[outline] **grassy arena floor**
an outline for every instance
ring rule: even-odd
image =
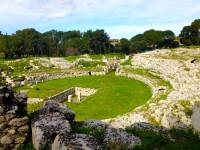
[[[29,88],[27,92],[28,97],[38,97],[43,98],[51,96],[71,87],[78,87],[93,88],[98,89],[97,93],[89,97],[84,101],[80,103],[73,103],[63,102],[76,112],[76,120],[97,119],[104,119],[116,117],[119,115],[122,115],[133,110],[135,108],[145,103],[151,96],[151,92],[149,87],[143,83],[139,81],[133,79],[122,77],[115,76],[113,71],[112,73],[108,74],[104,76],[89,76],[69,78],[62,79],[49,81],[48,82],[40,83],[34,86],[34,88]],[[19,90],[25,89],[27,90],[28,86],[22,88]]]

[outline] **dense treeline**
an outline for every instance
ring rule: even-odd
[[[171,30],[161,31],[160,31],[152,29],[146,31],[142,34],[138,34],[134,36],[129,40],[123,38],[120,40],[120,44],[115,46],[115,49],[119,49],[123,52],[128,54],[129,53],[135,53],[140,52],[146,50],[150,50],[156,48],[162,48],[175,47],[179,46],[179,43],[175,41],[174,42],[175,36],[175,35]]]
[[[28,28],[30,29],[18,30],[15,34],[9,35],[4,35],[0,33],[0,54],[4,54],[5,58],[21,57],[34,56],[62,56],[82,54],[86,53],[95,54],[104,54],[112,52],[118,52],[127,54],[140,52],[146,50],[150,50],[156,48],[173,48],[179,46],[179,41],[175,40],[175,34],[170,30],[161,31],[152,29],[146,31],[142,34],[138,34],[134,36],[129,40],[125,38],[120,39],[120,41],[114,44],[112,43],[113,41],[109,39],[109,35],[102,29],[98,29],[95,31],[89,30],[86,32],[80,32],[79,30],[69,31],[59,31],[53,30],[41,33],[32,28]],[[185,45],[200,45],[200,19],[197,19],[192,22],[190,26],[184,26],[179,36],[181,43]]]
[[[111,48],[109,41],[109,37],[108,35],[103,29],[94,31],[90,30],[86,32],[82,33],[79,31],[68,31],[66,32],[53,30],[45,32],[46,33],[41,33],[32,28],[29,29],[19,30],[14,34],[10,35],[4,35],[0,34],[0,52],[5,54],[5,58],[11,57],[12,58],[15,56],[19,57],[32,55],[33,56],[65,56],[66,52],[66,50],[73,47],[72,51],[77,51],[80,53],[109,53]]]

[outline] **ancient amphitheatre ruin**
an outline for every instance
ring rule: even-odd
[[[78,64],[81,62],[91,62],[94,60],[90,56],[86,55],[71,62],[58,58],[47,59],[45,58],[35,58],[29,62],[29,67],[34,70],[39,70],[40,66],[50,67],[55,66],[64,70],[63,72],[59,72],[56,70],[50,73],[46,72],[32,73],[27,73],[23,81],[16,81],[5,72],[0,73],[5,77],[7,82],[14,87],[18,87],[22,85],[28,85],[31,87],[38,83],[56,79],[71,77],[97,75],[105,75],[115,70],[115,76],[122,76],[138,80],[146,84],[151,88],[152,96],[146,103],[127,113],[116,117],[103,120],[101,120],[101,123],[111,128],[117,129],[121,128],[124,129],[131,126],[138,126],[142,128],[151,128],[156,130],[160,130],[153,125],[164,127],[168,129],[174,127],[183,129],[187,129],[192,126],[197,132],[200,132],[200,122],[199,118],[200,110],[200,72],[199,74],[200,66],[200,48],[194,49],[176,48],[178,49],[159,49],[138,54],[131,56],[131,65],[119,65],[125,61],[116,57],[112,58],[108,58],[105,56],[99,61],[107,63],[105,66],[96,66],[94,70],[89,70]],[[58,92],[60,100],[57,102],[60,102],[64,99],[69,99],[73,93],[68,93],[60,96]],[[92,89],[79,89],[78,96],[83,95],[88,93]],[[53,146],[55,150],[58,145],[54,144]],[[135,139],[136,143],[138,143],[138,139]],[[41,99],[34,99],[37,101]]]

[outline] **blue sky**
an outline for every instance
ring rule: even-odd
[[[135,35],[150,29],[161,30],[172,30],[177,36],[183,27],[184,26],[189,25],[196,19],[200,19],[200,0],[0,0],[0,31],[10,34],[15,33],[15,31],[27,28],[33,28],[42,33],[54,29],[64,31],[75,30],[79,30],[82,32],[89,30],[104,29],[108,34],[110,38],[125,38],[129,39]]]

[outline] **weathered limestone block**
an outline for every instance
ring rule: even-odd
[[[68,95],[68,102],[72,102],[72,95]]]
[[[191,120],[191,124],[197,132],[200,132],[200,105],[195,105],[193,109],[192,119]]]
[[[8,121],[14,118],[15,116],[16,118],[16,114],[7,114],[5,115],[6,121]]]
[[[80,102],[81,100],[81,92],[79,92],[77,97],[77,101]]]
[[[29,128],[28,124],[27,126],[26,124],[25,126],[23,126],[17,129],[18,132],[28,132]]]
[[[119,129],[109,128],[108,127],[104,133],[101,139],[102,139],[102,143],[105,145],[107,145],[111,142],[118,142],[122,144],[126,145],[130,148],[132,148],[136,145],[137,145],[141,144],[141,140],[137,137],[124,131]]]
[[[38,150],[39,149],[43,147],[46,143],[51,144],[53,143],[53,141],[57,135],[63,132],[64,133],[70,133],[71,131],[72,130],[69,122],[74,120],[75,116],[75,113],[66,106],[63,105],[52,100],[48,100],[50,101],[45,102],[37,117],[32,121],[32,139],[34,147],[35,148]]]
[[[66,117],[67,120],[72,121],[75,119],[75,115],[74,111],[73,111],[66,106],[67,105],[63,105],[60,103],[56,103],[58,102],[51,100],[47,100],[49,101],[45,102],[40,112],[40,114],[46,114],[54,112],[58,112],[62,114]]]
[[[16,133],[16,130],[14,129],[11,129],[7,131],[9,132],[7,133],[14,134]]]
[[[4,109],[0,106],[0,114],[4,113]],[[2,99],[0,98],[0,100]],[[1,94],[2,95],[2,94]],[[1,96],[0,97],[1,97]]]
[[[60,133],[62,134],[57,135],[52,145],[52,150],[68,150],[72,149],[74,150],[78,149],[83,150],[81,149],[90,150],[97,150],[102,149],[101,145],[97,142],[95,138],[89,135],[83,134],[74,134],[64,133]]]
[[[36,149],[40,149],[41,148],[48,142],[53,142],[55,136],[62,132],[71,132],[71,127],[68,120],[67,121],[64,115],[57,112],[56,113],[43,115],[40,116],[39,119],[32,124],[32,138],[33,144]]]
[[[20,148],[21,144],[16,144],[14,148],[16,150]]]
[[[29,118],[25,116],[26,117],[20,118],[16,118],[12,119],[9,123],[9,126],[17,126],[18,127],[23,126],[28,124],[29,120]]]
[[[3,121],[4,123],[5,117],[4,116],[0,116],[0,125]]]
[[[7,124],[6,123],[2,123],[1,125],[0,123],[0,131],[3,131],[7,126]]]
[[[0,140],[0,143],[4,145],[8,145],[12,143],[14,141],[7,135],[3,136]]]
[[[20,144],[24,143],[26,141],[26,137],[20,136],[14,139],[14,141],[15,143]]]
[[[106,123],[99,120],[92,119],[84,121],[83,126],[86,127],[90,127],[90,128],[99,130],[104,129],[108,126],[107,125]]]

